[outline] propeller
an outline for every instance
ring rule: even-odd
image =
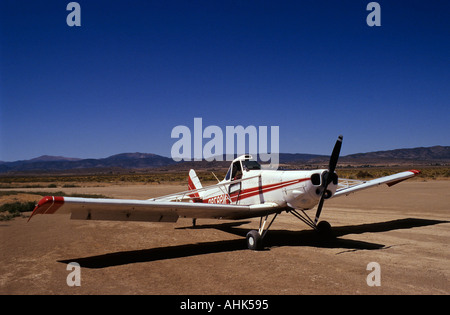
[[[341,134],[337,140],[333,149],[329,162],[328,171],[325,175],[322,181],[323,188],[318,206],[316,213],[315,219],[314,223],[317,225],[322,209],[327,192],[327,188],[329,184],[333,181],[334,174],[338,160],[342,144],[343,138]]]

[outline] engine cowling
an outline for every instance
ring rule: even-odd
[[[298,184],[288,188],[285,191],[285,199],[288,206],[297,209],[303,209],[305,210],[313,208],[319,202],[326,180],[329,175],[327,170],[315,170],[306,175],[306,179]],[[332,182],[329,184],[325,193],[325,198],[331,198],[335,193],[337,188],[338,178],[336,173],[333,173]]]

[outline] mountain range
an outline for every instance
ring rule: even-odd
[[[96,171],[108,169],[148,169],[177,170],[188,169],[191,167],[201,168],[228,167],[230,162],[208,162],[204,161],[198,162],[175,162],[171,158],[149,153],[137,153],[124,153],[113,155],[107,158],[93,159],[87,159],[71,158],[59,156],[50,156],[46,155],[28,160],[23,160],[11,162],[0,162],[0,173],[8,173],[46,171]],[[339,159],[339,165],[407,165],[442,164],[446,165],[450,164],[450,146],[435,146],[431,147],[424,147],[353,154],[342,156]],[[279,153],[279,163],[285,165],[318,165],[328,163],[329,156],[323,155],[305,154]]]

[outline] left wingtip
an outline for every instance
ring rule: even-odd
[[[29,222],[34,215],[38,214],[42,214],[46,213],[51,214],[55,212],[64,204],[64,199],[63,197],[55,196],[44,196],[38,203],[34,209],[27,222]]]

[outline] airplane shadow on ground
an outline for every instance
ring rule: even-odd
[[[147,249],[117,252],[94,256],[79,258],[74,258],[57,261],[66,264],[72,262],[78,262],[82,268],[103,268],[134,263],[147,262],[193,256],[215,253],[247,250],[245,239],[248,229],[239,228],[240,225],[249,223],[249,221],[239,221],[235,222],[210,225],[202,225],[194,227],[185,227],[177,229],[216,229],[243,237],[239,239],[196,243]],[[373,233],[427,226],[450,222],[450,221],[431,220],[414,218],[403,219],[384,222],[349,226],[333,227],[333,233],[335,238],[327,240],[320,239],[315,231],[311,230],[294,231],[284,230],[269,230],[264,240],[265,250],[269,250],[274,247],[289,246],[305,246],[323,248],[341,248],[349,251],[358,250],[376,250],[385,248],[385,245],[355,240],[343,239],[338,237],[350,234]]]

